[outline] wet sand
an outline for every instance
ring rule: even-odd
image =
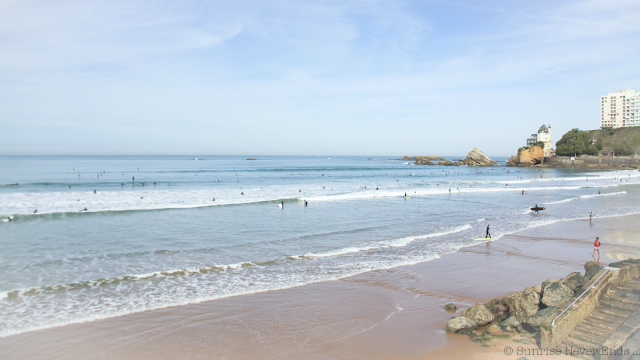
[[[561,278],[574,271],[582,271],[584,262],[592,260],[593,238],[601,236],[601,263],[605,264],[631,257],[640,259],[640,215],[613,218],[562,222],[507,235],[495,242],[482,243],[426,263],[370,272],[341,280],[307,285],[290,289],[229,298],[132,314],[119,317],[25,333],[0,339],[0,359],[46,359],[59,358],[82,359],[336,359],[415,359],[438,358],[460,359],[519,358],[516,354],[510,356],[502,355],[504,343],[496,343],[494,347],[484,348],[463,336],[445,333],[444,328],[448,319],[455,315],[442,309],[446,303],[453,302],[463,309],[474,304],[522,290],[527,286],[538,284],[550,277]],[[526,356],[531,359],[544,357]]]

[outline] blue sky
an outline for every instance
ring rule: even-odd
[[[461,155],[476,147],[493,156],[511,156],[542,123],[551,124],[554,143],[570,128],[593,129],[599,125],[599,96],[628,87],[640,92],[640,0],[538,1],[191,1],[0,0],[0,154],[98,154],[413,155]]]

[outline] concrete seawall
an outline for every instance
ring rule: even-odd
[[[540,166],[546,167],[569,168],[592,168],[615,169],[638,169],[639,159],[634,157],[609,157],[587,156],[580,156],[571,161],[572,157],[545,157],[541,165]]]

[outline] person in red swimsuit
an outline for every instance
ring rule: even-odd
[[[595,256],[597,250],[598,256],[599,257],[600,257],[600,253],[599,250],[600,244],[599,237],[596,237],[596,240],[594,242],[594,251],[593,256]]]

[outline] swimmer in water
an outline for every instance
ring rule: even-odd
[[[241,192],[241,195],[244,195],[244,192]]]
[[[35,208],[34,214],[38,212],[37,208],[36,210]]]
[[[97,192],[98,191],[94,190],[94,194],[97,194]]]

